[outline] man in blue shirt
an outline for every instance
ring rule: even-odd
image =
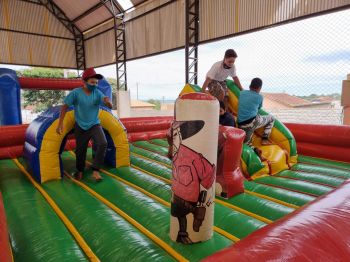
[[[262,80],[259,78],[254,78],[251,82],[250,86],[250,90],[245,90],[240,93],[239,103],[238,110],[238,124],[239,128],[243,129],[246,133],[245,143],[251,146],[252,141],[252,137],[255,130],[263,127],[264,129],[262,137],[262,145],[266,145],[270,144],[269,139],[274,123],[275,119],[272,115],[261,115],[257,113],[262,106],[263,102],[263,98],[260,93],[262,86]]]
[[[93,68],[88,68],[83,73],[82,78],[84,81],[83,87],[77,88],[70,92],[64,100],[64,105],[62,106],[58,126],[56,130],[57,134],[62,134],[63,128],[63,121],[68,108],[74,105],[75,124],[76,152],[76,166],[77,170],[75,177],[80,181],[82,178],[85,167],[86,153],[90,139],[93,140],[95,151],[95,155],[93,163],[91,167],[93,171],[93,178],[97,181],[101,181],[102,179],[99,172],[100,165],[103,163],[107,145],[106,139],[98,118],[99,106],[102,105],[112,108],[112,105],[108,97],[104,96],[102,92],[97,89],[98,80],[103,79],[102,75],[96,73]]]

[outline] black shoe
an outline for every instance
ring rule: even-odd
[[[177,240],[175,241],[185,244],[191,244],[193,243],[188,236],[188,233],[186,232],[178,232]]]
[[[81,181],[83,177],[83,172],[75,172],[73,176],[76,180]]]

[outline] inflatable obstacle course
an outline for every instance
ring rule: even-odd
[[[128,142],[130,166],[112,167],[106,162],[101,171],[104,181],[97,184],[89,179],[92,170],[87,170],[86,175],[82,181],[78,181],[69,175],[75,171],[74,139],[67,130],[57,143],[55,152],[63,174],[62,179],[47,180],[44,184],[36,183],[29,174],[31,167],[23,157],[27,125],[0,126],[0,189],[3,196],[8,233],[15,261],[118,261],[122,260],[163,261],[199,261],[206,258],[216,261],[228,254],[231,258],[239,253],[242,261],[256,260],[263,257],[274,259],[288,255],[311,260],[317,257],[314,250],[321,250],[320,255],[330,261],[349,256],[347,222],[344,218],[349,211],[347,203],[348,181],[350,177],[350,152],[349,127],[320,127],[320,134],[312,134],[312,125],[287,125],[298,142],[298,163],[293,163],[293,150],[288,151],[286,133],[276,149],[285,151],[285,165],[255,161],[254,156],[247,157],[245,171],[255,180],[244,180],[244,188],[228,200],[219,196],[215,198],[213,236],[210,240],[193,245],[184,245],[171,241],[169,237],[169,219],[171,200],[172,170],[171,161],[167,158],[168,146],[166,135],[173,117],[122,118],[119,126]],[[40,130],[48,130],[57,119],[52,111],[45,116],[48,125],[38,124]],[[93,151],[89,148],[86,166],[91,164]],[[283,170],[272,175],[271,169],[276,170],[281,166]],[[320,139],[320,135],[325,138],[338,136],[338,139]],[[270,160],[284,158],[271,155]],[[324,221],[331,221],[331,227],[326,226]],[[113,116],[106,113],[107,121]],[[120,152],[117,147],[115,161]],[[318,242],[313,236],[322,237]],[[259,132],[255,143],[259,144]],[[251,250],[241,256],[243,250]],[[288,142],[290,150],[293,143]],[[300,232],[312,232],[307,235]]]

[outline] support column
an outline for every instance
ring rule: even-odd
[[[127,86],[126,63],[126,51],[125,32],[124,11],[117,1],[111,0],[101,0],[101,1],[113,16],[114,18],[115,44],[116,67],[117,85],[117,90],[127,90]]]
[[[126,49],[125,34],[125,30],[124,15],[120,15],[116,17],[115,16],[114,22],[115,32],[116,60],[116,68],[117,82],[117,86],[118,90],[127,90],[127,84],[126,63]]]
[[[198,84],[198,54],[199,32],[199,0],[186,0],[186,7],[185,5],[186,13],[185,15],[186,19],[185,25],[186,27],[185,59],[186,75],[186,83],[193,84]]]
[[[119,117],[120,118],[124,118],[131,117],[131,108],[130,91],[128,90],[117,90],[117,113]]]
[[[346,125],[350,125],[350,74],[348,74],[346,80],[343,80],[342,89],[341,104],[343,107],[343,124]]]

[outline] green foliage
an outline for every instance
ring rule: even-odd
[[[41,91],[33,90],[25,90],[23,93],[24,103],[22,104],[26,107],[27,106],[34,106],[33,112],[42,112],[46,110],[51,107],[62,104],[65,96],[65,92],[63,91],[47,90],[39,90]]]
[[[112,89],[113,94],[117,89],[117,80],[114,78],[106,78],[107,82],[108,81],[112,88]]]
[[[29,105],[34,107],[34,112],[40,112],[44,111],[53,106],[59,105],[63,103],[63,100],[65,96],[65,91],[45,90],[38,91],[36,90],[23,90],[22,94],[24,102],[23,105],[28,107]],[[38,78],[64,78],[64,69],[36,68],[30,68],[25,70],[17,71],[17,76],[22,76]],[[73,78],[77,76],[74,72],[68,72],[68,77]]]
[[[162,109],[161,108],[161,102],[159,100],[153,99],[148,100],[147,102],[155,105],[155,109],[158,110]]]

